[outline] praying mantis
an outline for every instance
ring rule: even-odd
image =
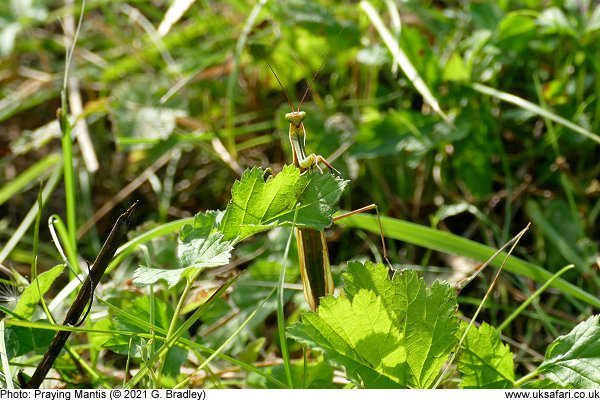
[[[319,306],[321,297],[332,295],[334,291],[334,284],[330,266],[327,242],[323,231],[306,228],[295,227],[300,270],[304,294],[306,301],[312,310],[316,312]],[[320,163],[326,166],[332,174],[341,175],[323,156],[313,153],[307,155],[305,147],[306,133],[303,122],[308,114],[300,109],[313,83],[329,56],[329,51],[307,88],[296,111],[285,89],[272,66],[265,57],[266,62],[277,80],[291,107],[291,112],[284,115],[289,124],[289,139],[291,145],[294,165],[303,173],[315,169],[323,173]],[[355,214],[375,209],[380,229],[384,260],[389,264],[379,212],[376,203],[333,217],[333,222]]]

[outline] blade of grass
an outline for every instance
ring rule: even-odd
[[[81,327],[76,327],[69,325],[61,325],[44,322],[15,319],[12,318],[3,320],[7,326],[15,326],[33,329],[38,329],[54,331],[56,332],[61,331],[65,331],[77,333],[94,333],[106,335],[113,335],[117,334],[125,336],[138,337],[149,339],[153,338],[152,334],[147,334],[136,331],[109,330],[97,329],[93,329]],[[161,340],[165,340],[163,336],[156,337]]]
[[[485,303],[494,288],[498,278],[508,259],[510,257],[516,246],[522,237],[528,230],[531,224],[528,224],[526,227],[494,254],[491,258],[486,261],[486,265],[490,263],[510,244],[510,248],[507,253],[503,253],[504,257],[501,261],[501,263],[489,286],[489,287],[468,324],[455,348],[457,350],[452,352],[446,366],[432,388],[436,389],[452,366],[455,359],[461,348],[462,344],[466,338],[469,331],[475,322]]]
[[[0,263],[2,263],[16,246],[34,221],[39,207],[37,201],[25,216],[16,230],[4,246],[0,252]],[[44,205],[55,188],[62,174],[62,168],[58,165],[57,165],[48,180],[42,192],[42,197]]]
[[[75,249],[77,248],[76,231],[76,186],[74,173],[73,152],[72,126],[69,120],[69,106],[67,97],[68,91],[68,83],[72,59],[82,23],[85,7],[85,0],[83,0],[80,12],[78,24],[71,43],[68,42],[68,33],[65,31],[65,67],[63,83],[61,93],[61,108],[57,110],[57,117],[62,135],[61,144],[63,160],[66,216],[70,245]],[[72,265],[77,269],[79,265]]]
[[[280,345],[288,387],[289,388],[293,388],[293,384],[291,370],[291,364],[287,344],[285,330],[284,298],[285,273],[287,266],[287,262],[292,238],[295,230],[292,228],[288,237],[283,258],[281,269],[277,286],[277,313],[278,331],[280,339]],[[294,224],[297,216],[298,208],[297,206],[294,218]]]
[[[81,274],[81,270],[75,249],[70,246],[68,231],[62,220],[58,215],[54,214],[48,219],[48,226],[55,245],[58,251],[61,255],[64,263],[68,265],[69,269],[73,272],[74,276],[70,277],[77,279],[81,282],[78,278],[78,275]],[[65,250],[63,252],[63,245]]]
[[[202,272],[200,268],[188,278],[184,289],[180,296],[170,322],[166,337],[167,342],[169,342],[175,331],[179,318],[181,314],[189,293],[192,288],[194,283],[198,277]],[[156,372],[157,380],[159,387],[163,386],[161,380],[162,378],[162,371],[164,364],[164,362],[158,365],[158,367]],[[165,345],[168,352],[170,346]]]
[[[84,108],[80,91],[80,84],[79,79],[73,75],[67,79],[68,83],[68,98],[71,109],[72,116],[76,118],[73,131],[79,145],[81,155],[88,171],[92,173],[96,172],[99,166],[97,157],[93,147],[85,117],[83,118]],[[65,35],[75,37],[76,28],[75,19],[75,10],[66,14],[64,18],[64,29]],[[65,0],[65,7],[73,8],[75,0]],[[81,24],[82,11],[80,11],[80,17],[79,24]],[[82,5],[82,10],[85,8],[85,1]],[[72,64],[74,60],[70,60]]]
[[[371,22],[390,51],[394,60],[400,67],[406,76],[428,104],[432,107],[434,111],[440,115],[445,121],[451,123],[448,117],[442,110],[438,102],[429,89],[408,58],[382,20],[376,10],[369,1],[363,0],[359,4],[371,21]]]
[[[72,248],[76,248],[76,189],[74,176],[73,159],[73,145],[71,135],[71,127],[67,118],[60,117],[64,120],[64,125],[61,122],[63,159],[65,198],[66,217],[67,223],[68,243]],[[77,268],[74,264],[73,267]]]
[[[236,89],[239,68],[241,55],[246,43],[248,37],[262,9],[267,2],[267,0],[259,0],[254,6],[243,27],[235,47],[235,51],[232,69],[229,76],[226,92],[227,106],[226,114],[227,122],[227,135],[225,139],[226,147],[232,158],[235,159],[237,151],[236,150],[234,136],[232,132],[233,130],[234,105],[235,87]]]
[[[562,169],[558,169],[558,173],[560,174],[560,181],[569,204],[573,219],[578,220],[578,211],[573,188],[566,173]],[[544,118],[550,143],[557,159],[561,156],[560,146],[558,140],[558,136],[550,119],[545,117]],[[547,107],[545,100],[541,83],[538,75],[534,75],[534,84],[538,100],[542,108],[546,109]]]
[[[554,280],[567,271],[571,269],[575,268],[575,266],[571,264],[563,268],[555,274],[541,286],[530,296],[513,311],[501,324],[495,328],[500,332],[505,328],[523,311],[527,308],[532,301],[540,296],[551,284]]]
[[[143,244],[159,237],[168,235],[178,231],[186,224],[193,224],[194,220],[194,217],[191,217],[173,221],[159,226],[147,231],[140,235],[130,240],[118,248],[113,259],[110,264],[107,270],[107,273],[113,269],[121,262],[123,258],[131,254],[135,250],[138,245]]]
[[[138,9],[131,6],[126,3],[122,3],[121,6],[124,13],[133,21],[142,27],[155,46],[157,50],[165,62],[168,71],[175,74],[179,74],[180,68],[176,61],[172,57],[160,34],[155,30],[154,26]]]
[[[400,240],[429,249],[446,253],[460,255],[484,262],[494,254],[495,250],[487,246],[453,234],[426,227],[416,224],[387,217],[381,217],[384,235],[389,238]],[[506,260],[505,270],[528,277],[540,283],[546,282],[554,274],[536,265],[513,256]],[[571,296],[600,309],[600,299],[593,295],[557,277],[552,283],[552,286],[562,291],[567,295]],[[364,214],[351,216],[337,222],[341,226],[359,228],[374,233],[380,233],[376,217]],[[497,268],[501,265],[500,260],[494,260],[490,264]]]
[[[553,226],[549,220],[545,218],[538,204],[532,201],[526,203],[525,208],[529,216],[537,226],[541,232],[566,260],[574,264],[580,272],[584,272],[587,268],[584,260],[564,237],[562,232],[560,232]]]
[[[174,387],[174,389],[180,389],[197,373],[204,368],[227,347],[238,334],[243,330],[275,292],[274,288],[259,305],[255,309],[234,332],[227,338],[222,345],[218,348],[191,374],[185,379]]]
[[[162,335],[163,337],[166,336],[166,329],[160,327],[153,324],[134,315],[122,310],[116,306],[100,298],[96,299],[111,309],[117,314],[124,318],[128,319],[140,327],[146,327],[151,332],[156,332]],[[217,356],[222,359],[240,367],[258,374],[282,388],[286,388],[286,385],[271,375],[266,373],[260,369],[235,358],[226,355],[222,353],[218,353]],[[190,348],[195,349],[210,354],[214,353],[216,351],[209,348],[184,337],[180,337],[178,342]]]
[[[42,191],[42,186],[40,181],[40,187],[38,191],[38,208],[35,221],[34,227],[33,250],[33,261],[31,267],[31,275],[33,280],[35,280],[39,296],[40,303],[44,312],[50,321],[54,322],[53,316],[50,312],[46,303],[43,296],[39,280],[37,279],[38,275],[38,271],[37,270],[38,266],[39,246],[39,232],[43,206]]]
[[[477,83],[472,83],[467,86],[483,94],[491,96],[503,101],[513,104],[535,114],[553,121],[558,124],[570,129],[600,144],[600,136],[580,126],[575,124],[560,116],[539,106],[517,96]]]
[[[172,26],[178,22],[183,16],[186,11],[191,7],[195,0],[175,0],[170,5],[157,30],[157,34],[162,37],[168,34]]]
[[[231,279],[224,284],[203,304],[183,323],[161,347],[140,369],[136,375],[123,388],[133,388],[149,373],[151,368],[160,360],[164,358],[167,352],[172,345],[179,340],[186,331],[213,305],[214,301],[220,297],[225,292],[229,286],[235,282],[240,275],[238,275]]]
[[[0,356],[2,368],[4,375],[5,384],[7,389],[14,389],[13,379],[11,374],[7,351],[5,341],[5,334],[4,336],[5,329],[5,325],[4,320],[0,320]]]
[[[48,171],[52,171],[54,168],[61,160],[60,155],[56,153],[53,153],[46,156],[31,166],[26,170],[0,188],[0,205],[18,193],[31,184],[33,181],[41,179],[48,174]]]

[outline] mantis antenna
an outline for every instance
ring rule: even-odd
[[[264,59],[278,82],[291,108],[292,112],[299,112],[303,103],[307,96],[310,91],[312,85],[321,71],[330,55],[333,48],[330,47],[317,71],[308,85],[304,93],[297,110],[295,110],[286,90],[278,77],[278,76],[274,69],[270,63],[266,55],[261,49],[260,51]],[[337,39],[344,29],[343,26],[337,34],[335,39]]]
[[[321,71],[331,52],[331,49],[329,49],[319,68],[313,77],[308,86],[300,102],[297,112],[299,112],[302,105],[306,97],[310,90],[312,85],[317,77]]]
[[[314,75],[307,88],[300,102],[297,112],[299,112],[304,101],[311,88],[312,85],[317,77],[321,71],[330,54],[331,54],[332,48],[330,47],[323,60],[317,71]],[[343,27],[342,27],[335,37],[334,41],[337,39],[344,29]]]
[[[267,63],[269,67],[279,84],[291,108],[292,112],[294,112],[294,108],[290,99],[287,93],[287,92],[279,79],[273,67],[272,67],[265,54],[263,52],[263,57]]]

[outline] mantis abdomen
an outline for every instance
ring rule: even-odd
[[[328,250],[326,240],[323,232],[317,230],[296,228],[296,232],[299,260],[301,276],[303,284],[305,299],[313,311],[317,310],[319,303],[321,297],[333,294],[334,288],[333,280],[330,268]]]

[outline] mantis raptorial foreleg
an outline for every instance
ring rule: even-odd
[[[309,170],[315,167],[322,173],[324,172],[319,165],[319,163],[323,163],[325,165],[333,172],[340,174],[325,158],[320,155],[313,154],[306,155],[305,147],[306,135],[305,129],[302,121],[306,118],[306,113],[303,111],[293,111],[285,115],[285,119],[290,122],[289,134],[289,138],[292,148],[294,164],[303,171]]]

